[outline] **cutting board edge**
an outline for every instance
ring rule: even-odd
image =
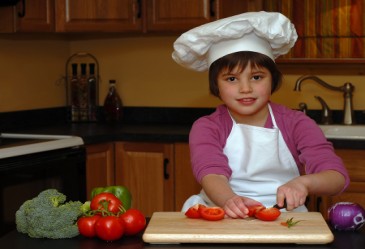
[[[197,236],[192,238],[191,236],[176,236],[176,233],[172,238],[170,234],[143,234],[142,238],[144,242],[154,244],[171,244],[194,243],[219,243],[223,244],[226,243],[230,243],[239,244],[237,243],[245,244],[249,243],[262,244],[328,244],[334,241],[334,237],[333,234],[324,235],[315,239],[312,238],[311,240],[305,239],[302,240],[295,237],[291,238],[281,238],[273,236],[269,237],[254,237],[236,236],[238,237],[230,236],[219,236],[221,237],[213,236]]]

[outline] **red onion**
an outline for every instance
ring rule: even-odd
[[[333,205],[328,211],[329,222],[334,229],[339,230],[348,231],[352,231],[360,229],[365,223],[365,209],[358,204],[350,202],[340,202]]]

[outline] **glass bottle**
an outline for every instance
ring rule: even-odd
[[[104,106],[105,118],[107,122],[112,123],[116,123],[122,120],[122,102],[120,97],[115,87],[116,81],[117,80],[109,80],[109,91],[106,97],[104,102]]]
[[[70,91],[71,111],[71,120],[74,121],[79,121],[79,105],[78,92],[79,87],[78,85],[79,83],[77,71],[78,64],[77,63],[73,63],[72,66],[72,74],[70,82]]]
[[[97,108],[98,97],[97,80],[95,74],[95,64],[90,62],[89,67],[88,87],[88,120],[91,121],[96,121],[97,119],[97,114],[96,116]]]
[[[78,98],[80,109],[80,120],[83,121],[87,121],[88,117],[88,109],[87,111],[88,103],[88,89],[87,80],[86,69],[87,65],[86,63],[82,63],[81,66],[81,74],[79,78],[79,87]]]

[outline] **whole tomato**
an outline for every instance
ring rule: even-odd
[[[113,213],[118,213],[119,211],[119,209],[122,204],[122,203],[119,198],[117,198],[114,194],[110,193],[103,192],[94,196],[91,201],[90,206],[91,210],[106,210]]]
[[[77,223],[78,229],[80,234],[86,237],[95,237],[96,235],[95,225],[97,221],[102,217],[98,215],[93,215],[95,216],[85,216],[78,219]]]
[[[124,226],[122,222],[120,221],[119,217],[113,216],[103,216],[97,221],[95,225],[95,229],[97,237],[103,240],[108,241],[112,241],[120,239],[123,236],[124,232]]]
[[[146,225],[146,219],[142,212],[136,209],[128,209],[127,211],[120,216],[120,218],[124,225],[125,233],[127,235],[134,235],[138,233],[144,229]]]

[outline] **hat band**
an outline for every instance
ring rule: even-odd
[[[266,55],[275,61],[272,51],[272,49],[268,41],[262,38],[258,37],[255,33],[251,32],[251,33],[245,35],[237,39],[229,40],[222,40],[215,44],[211,46],[208,52],[208,60],[209,66],[215,61],[220,58],[224,57],[226,55],[237,52],[243,51],[247,51],[256,52]]]

